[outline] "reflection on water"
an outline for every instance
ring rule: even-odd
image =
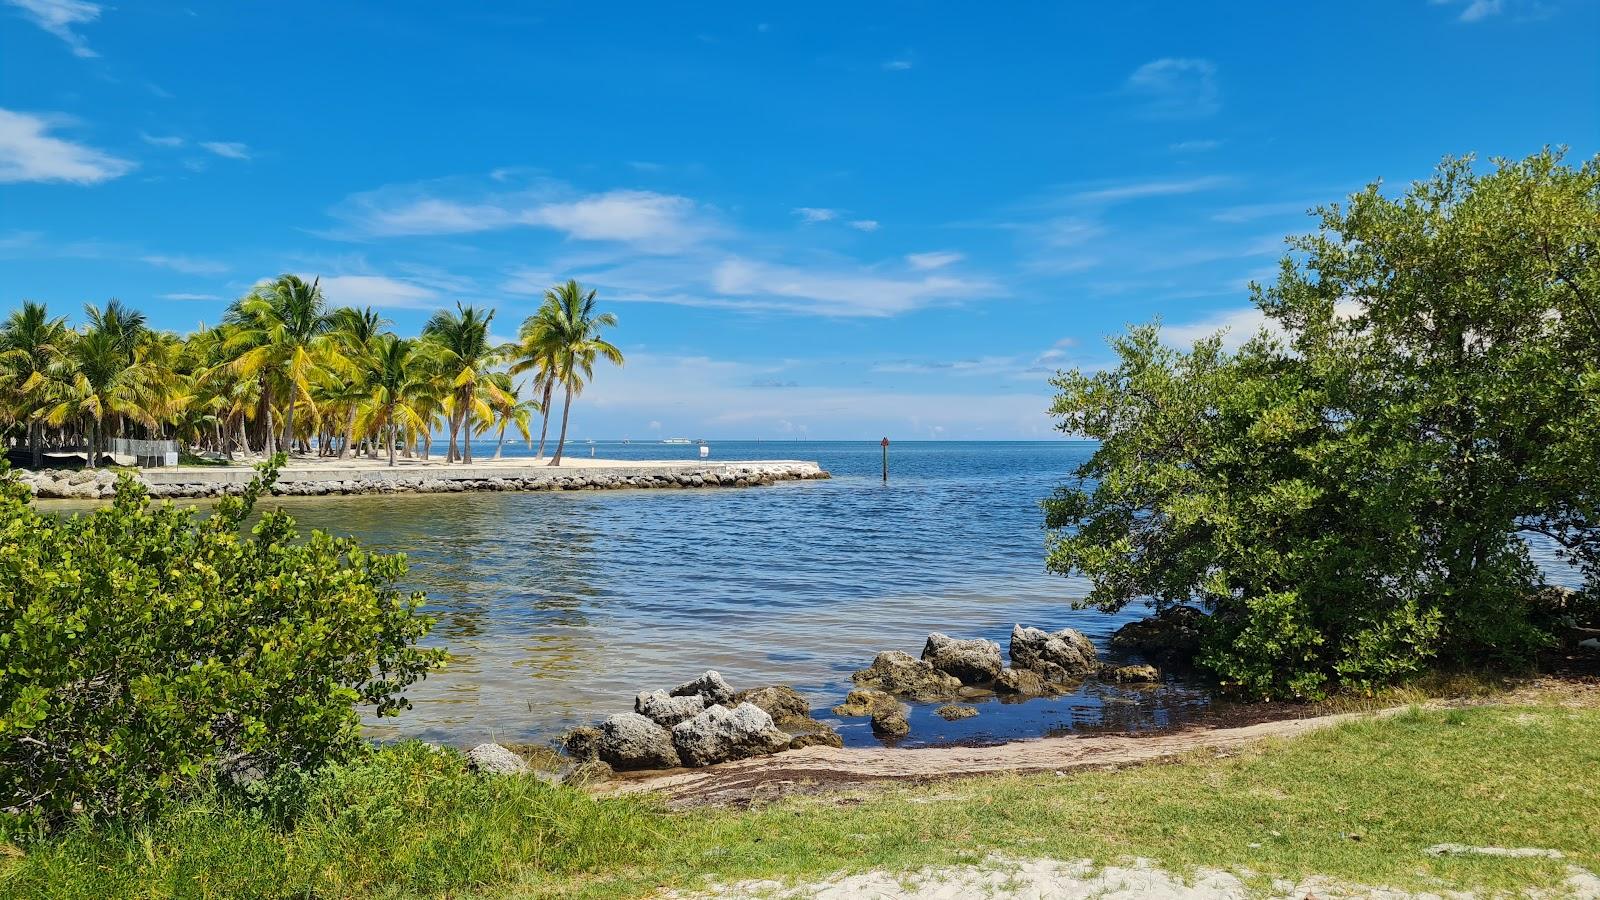
[[[1090,444],[1060,441],[1033,443],[912,443],[893,446],[891,483],[879,483],[879,447],[868,443],[717,444],[713,454],[720,459],[815,459],[836,477],[753,489],[407,495],[281,499],[302,525],[355,536],[373,548],[408,553],[411,586],[426,591],[439,622],[431,641],[451,648],[450,667],[409,692],[416,708],[377,726],[375,734],[417,736],[465,745],[483,739],[536,740],[628,708],[636,691],[674,686],[707,668],[720,669],[736,687],[785,682],[808,694],[823,715],[849,688],[849,675],[885,648],[918,653],[929,630],[1005,641],[1013,623],[1082,629],[1102,648],[1117,626],[1146,612],[1137,607],[1115,616],[1069,608],[1086,585],[1043,573],[1044,539],[1039,503],[1090,450]],[[1180,720],[1206,705],[1205,694],[1175,681],[1156,689],[1120,688],[1090,681],[1068,696],[1014,705],[980,697],[980,716],[947,723],[919,704],[907,744],[985,741],[1085,728],[1145,729]],[[690,458],[697,447],[605,443],[601,457]],[[841,729],[850,745],[874,743],[864,720],[848,720]]]

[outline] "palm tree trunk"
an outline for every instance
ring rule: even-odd
[[[567,385],[565,392],[561,429],[557,447],[549,466],[559,466],[563,453],[572,396],[572,387]]]
[[[42,442],[42,422],[36,419],[29,423],[29,439],[33,468],[38,469],[42,468],[43,447]]]
[[[498,438],[495,451],[493,458],[495,460],[500,460],[502,456],[505,432],[508,421],[502,420],[498,433]]]
[[[472,460],[472,439],[473,425],[465,413],[463,416],[463,443],[464,449],[463,464],[471,464]]]
[[[87,467],[91,469],[97,468],[96,440],[98,428],[98,421],[91,420],[87,434]]]
[[[338,456],[339,459],[345,459],[354,441],[354,436],[357,414],[357,408],[355,404],[352,404],[348,414],[344,442],[339,451]]]
[[[390,421],[387,428],[388,432],[388,464],[391,468],[396,466],[396,427],[392,420],[393,411],[392,408],[389,412]]]
[[[541,406],[542,420],[539,444],[535,459],[543,459],[549,420],[549,413],[553,387],[553,382],[547,380],[545,384]]]
[[[284,435],[282,443],[287,453],[292,454],[296,451],[294,427],[295,409],[296,405],[291,394],[285,419]]]
[[[450,430],[446,461],[448,463],[454,462],[458,459],[457,448],[457,437],[461,418],[458,409],[452,409],[449,420]]]

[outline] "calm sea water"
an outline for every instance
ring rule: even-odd
[[[355,536],[371,547],[409,554],[411,586],[425,590],[439,622],[430,642],[451,649],[450,667],[409,691],[415,708],[375,726],[379,737],[414,736],[464,745],[481,740],[541,740],[630,707],[636,691],[674,686],[711,667],[739,688],[784,682],[809,695],[822,716],[849,691],[849,674],[886,648],[918,654],[929,630],[1006,642],[1012,623],[1082,630],[1102,648],[1117,626],[1148,611],[1134,607],[1114,616],[1071,609],[1087,585],[1044,572],[1045,538],[1039,504],[1092,449],[1092,443],[1056,442],[911,442],[892,445],[890,481],[880,481],[880,449],[876,443],[794,442],[713,443],[713,460],[800,459],[820,461],[834,479],[747,489],[463,494],[281,499],[302,525]],[[1118,688],[1090,681],[1065,697],[1008,704],[977,697],[980,716],[947,724],[927,704],[914,707],[909,745],[988,741],[1072,730],[1159,728],[1193,715],[1209,703],[1203,690],[1174,679],[1154,689]],[[696,446],[609,442],[593,447],[604,458],[694,459]],[[875,743],[864,719],[836,722],[851,745]],[[570,455],[588,456],[591,446],[580,442]]]

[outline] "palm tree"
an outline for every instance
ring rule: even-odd
[[[397,432],[402,428],[413,430],[427,424],[413,404],[430,390],[433,381],[428,358],[428,349],[413,341],[387,334],[376,337],[372,349],[372,358],[375,364],[368,376],[371,392],[371,411],[368,428],[387,435],[388,464],[392,467],[396,465]]]
[[[524,441],[532,448],[532,442],[530,426],[532,414],[541,410],[538,401],[520,399],[518,390],[510,375],[503,372],[493,372],[488,377],[498,390],[488,401],[492,414],[492,419],[481,422],[484,428],[497,427],[497,441],[493,459],[498,460],[502,458],[506,430],[509,425],[515,424]]]
[[[544,455],[555,377],[555,364],[558,342],[555,338],[560,321],[560,307],[554,291],[547,291],[538,311],[526,318],[520,327],[517,341],[502,348],[503,355],[512,361],[509,371],[513,376],[532,371],[532,389],[540,396],[537,407],[541,415],[541,428],[535,459],[542,459]]]
[[[230,364],[239,375],[260,377],[264,388],[262,400],[266,421],[268,453],[274,452],[271,404],[274,392],[284,396],[284,424],[281,441],[287,451],[293,451],[295,410],[302,403],[315,410],[312,385],[331,368],[343,369],[342,358],[324,352],[327,348],[326,334],[332,325],[317,278],[309,284],[293,274],[285,274],[255,290],[229,307],[224,320],[235,328],[231,343],[234,354]]]
[[[353,446],[359,400],[370,393],[368,381],[376,368],[376,341],[389,323],[370,307],[359,310],[343,306],[333,312],[331,336],[333,344],[351,365],[348,375],[330,395],[348,406],[344,437],[337,455],[340,459],[345,458]]]
[[[159,422],[150,410],[158,403],[162,378],[155,366],[141,358],[136,346],[137,337],[113,324],[109,327],[93,327],[75,340],[57,366],[62,387],[58,400],[47,413],[47,421],[57,426],[75,418],[85,424],[89,468],[96,467],[104,446],[104,423],[109,416],[131,419],[154,429]],[[104,322],[91,313],[91,322]]]
[[[26,423],[28,443],[35,469],[42,465],[42,433],[49,394],[52,388],[52,372],[59,371],[73,335],[65,323],[65,316],[51,318],[44,304],[29,301],[13,312],[0,329],[0,384],[9,385],[7,401],[16,420]]]
[[[486,315],[476,308],[458,303],[456,312],[441,310],[429,319],[423,330],[423,336],[430,344],[439,366],[439,373],[447,390],[450,438],[447,462],[458,460],[471,464],[471,428],[466,429],[462,454],[458,456],[456,446],[458,432],[475,417],[488,418],[489,412],[484,399],[499,391],[485,376],[499,358],[499,350],[491,345],[487,328],[495,315],[492,309]]]
[[[545,303],[554,306],[549,325],[551,333],[547,339],[552,343],[552,378],[564,387],[563,415],[557,447],[549,465],[559,466],[563,452],[572,400],[592,377],[594,361],[601,356],[619,367],[625,362],[619,349],[601,336],[602,327],[616,327],[617,319],[613,313],[596,313],[596,292],[592,289],[585,292],[575,280],[570,280],[546,292]]]

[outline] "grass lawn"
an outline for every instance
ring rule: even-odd
[[[658,888],[754,878],[807,879],[866,869],[913,870],[924,866],[979,861],[989,854],[1114,862],[1140,856],[1177,873],[1208,866],[1256,873],[1251,883],[1319,874],[1354,883],[1421,889],[1508,891],[1561,885],[1568,863],[1600,872],[1600,712],[1589,689],[1581,702],[1552,697],[1455,710],[1422,710],[1348,725],[1226,756],[1199,755],[1174,763],[1066,776],[993,777],[791,799],[752,811],[663,812],[635,799],[599,799],[525,778],[479,778],[463,773],[459,758],[410,744],[314,780],[296,801],[297,825],[276,827],[260,815],[213,802],[196,804],[147,827],[79,831],[0,857],[0,895],[9,897],[398,896],[626,897]],[[1561,849],[1568,860],[1428,856],[1423,848],[1439,843]]]

